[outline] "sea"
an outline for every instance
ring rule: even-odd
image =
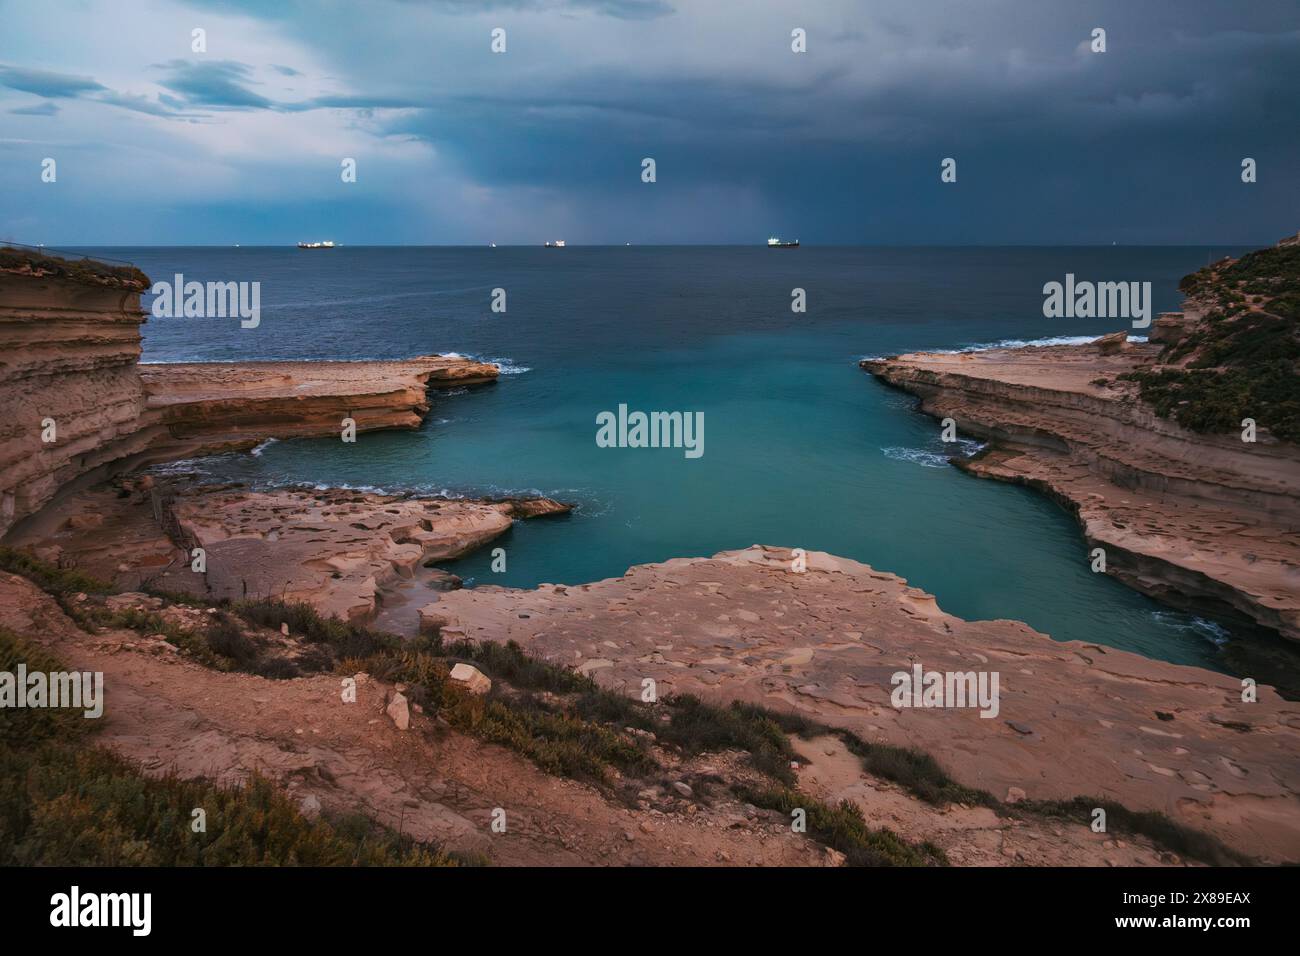
[[[144,328],[143,362],[392,359],[446,351],[500,363],[503,375],[495,384],[433,393],[431,411],[420,430],[362,434],[354,445],[334,439],[270,440],[251,453],[218,455],[185,464],[204,475],[265,486],[300,484],[458,496],[544,495],[577,505],[572,516],[522,521],[492,546],[505,548],[505,571],[493,571],[491,549],[445,565],[472,585],[528,588],[543,582],[577,584],[621,575],[632,565],[764,544],[830,552],[868,563],[936,596],[943,610],[968,619],[1016,619],[1058,639],[1097,642],[1166,661],[1233,671],[1233,627],[1165,607],[1091,568],[1087,547],[1070,513],[1032,490],[968,476],[948,463],[949,455],[976,453],[978,441],[942,442],[939,422],[919,412],[915,399],[878,382],[858,368],[859,359],[915,351],[1078,341],[1130,326],[1127,320],[1045,318],[1043,286],[1073,273],[1077,280],[1151,282],[1153,314],[1179,308],[1178,280],[1213,259],[1247,250],[1231,247],[637,247],[341,247],[330,250],[255,247],[105,248],[74,250],[134,263],[154,280],[260,282],[260,324],[245,329],[236,318],[150,318]],[[631,411],[703,413],[703,454],[689,458],[681,448],[600,447],[597,417],[622,405]]]

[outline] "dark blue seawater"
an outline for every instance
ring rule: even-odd
[[[1217,627],[1168,610],[1089,568],[1084,542],[1067,512],[1031,491],[966,476],[944,462],[937,422],[915,410],[914,400],[879,384],[855,366],[864,355],[1102,333],[1126,327],[1121,320],[1044,319],[1041,286],[1072,271],[1079,279],[1152,281],[1156,312],[1178,308],[1177,281],[1210,258],[1245,250],[1225,248],[769,248],[702,247],[277,249],[187,248],[95,249],[138,265],[153,279],[261,281],[261,327],[245,331],[233,319],[150,319],[145,328],[145,362],[387,358],[448,351],[505,362],[509,373],[494,385],[437,396],[422,430],[361,435],[357,442],[300,440],[269,443],[259,453],[208,458],[200,466],[215,476],[269,483],[309,483],[470,495],[540,493],[580,505],[574,517],[521,522],[500,542],[508,551],[508,572],[491,573],[487,551],[448,566],[474,582],[519,586],[584,582],[622,574],[630,565],[763,543],[828,551],[898,573],[961,617],[1019,619],[1059,639],[1084,639],[1180,663],[1222,668]],[[705,454],[695,461],[672,449],[601,449],[595,443],[596,415],[624,403],[632,409],[705,412]],[[808,313],[791,313],[791,289],[806,289]],[[504,315],[489,310],[497,286],[508,292]]]

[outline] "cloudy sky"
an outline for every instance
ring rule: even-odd
[[[263,0],[0,0],[0,239],[49,244],[277,244],[324,236],[346,243],[533,243],[560,235],[572,243],[756,242],[775,232],[811,243],[1265,243],[1300,229],[1300,5],[1293,0],[983,0],[977,3],[928,0]],[[1258,161],[1258,183],[1241,183],[1242,158]],[[944,157],[957,160],[957,183],[939,182]],[[657,183],[641,182],[642,158],[656,160]],[[357,183],[341,182],[340,162],[357,161]],[[794,28],[806,30],[807,53],[790,50]],[[1106,29],[1106,53],[1088,48],[1096,27]],[[491,32],[506,30],[506,53],[491,52]],[[46,157],[57,162],[57,182],[41,182]],[[191,49],[194,29],[206,31],[206,53]]]

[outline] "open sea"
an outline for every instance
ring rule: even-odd
[[[631,565],[763,544],[821,550],[867,562],[936,595],[942,609],[967,619],[1019,619],[1056,638],[1099,642],[1161,659],[1225,670],[1225,627],[1165,608],[1090,568],[1076,522],[1061,507],[1026,489],[966,476],[948,464],[937,421],[917,412],[915,399],[879,384],[856,366],[862,356],[1096,335],[1126,327],[1122,320],[1045,319],[1042,285],[1073,272],[1080,279],[1152,282],[1155,312],[1179,308],[1178,280],[1211,259],[1246,250],[1226,247],[946,248],[807,247],[774,251],[761,247],[372,248],[125,248],[78,250],[133,262],[155,280],[260,281],[262,316],[257,329],[241,329],[237,319],[150,318],[143,331],[146,362],[401,358],[429,352],[453,352],[503,363],[505,375],[490,386],[434,394],[432,410],[420,431],[363,434],[354,445],[326,439],[269,441],[252,454],[216,456],[195,464],[215,478],[465,495],[544,494],[579,506],[571,517],[520,522],[497,544],[507,549],[507,572],[492,573],[488,550],[446,566],[474,584],[582,583],[621,574]],[[622,404],[633,410],[704,412],[704,455],[688,460],[681,449],[598,448],[595,417]],[[806,290],[807,313],[791,312],[793,288]],[[506,289],[506,312],[490,310],[495,288]]]

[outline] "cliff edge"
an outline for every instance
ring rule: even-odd
[[[1300,448],[1294,440],[1300,429],[1300,246],[1281,245],[1234,260],[1225,259],[1185,279],[1186,311],[1161,315],[1147,343],[1130,342],[1122,331],[1085,345],[1034,347],[948,354],[920,353],[861,361],[861,366],[883,381],[921,397],[921,409],[991,443],[981,455],[954,463],[975,475],[1026,484],[1050,494],[1075,511],[1090,548],[1102,548],[1106,572],[1161,601],[1193,611],[1258,625],[1300,641]]]
[[[0,401],[9,412],[0,423],[0,537],[72,486],[81,487],[148,463],[214,450],[247,447],[266,438],[338,435],[343,417],[353,418],[358,432],[384,428],[417,428],[428,410],[427,388],[487,383],[497,378],[498,367],[455,356],[428,355],[400,361],[360,362],[278,362],[141,365],[141,296],[151,285],[139,269],[88,260],[72,261],[35,251],[0,247],[0,336],[7,347],[0,354]]]

